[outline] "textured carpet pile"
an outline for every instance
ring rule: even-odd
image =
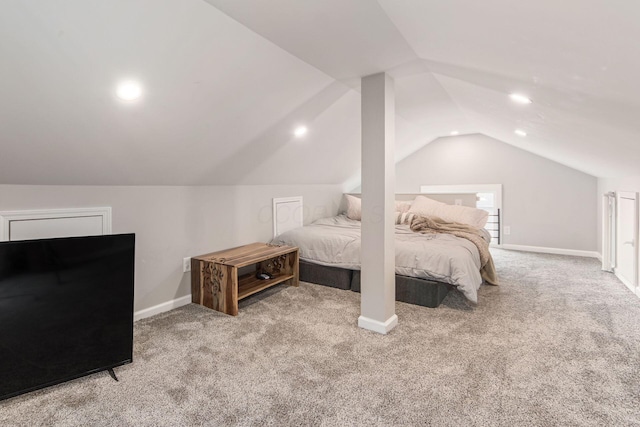
[[[230,317],[193,304],[135,323],[134,363],[115,369],[121,382],[115,382],[104,372],[0,402],[0,425],[120,426],[243,425],[390,425],[479,426],[498,425],[567,426],[640,425],[640,301],[612,275],[601,271],[596,259],[493,250],[501,286],[482,286],[477,307],[470,306],[459,293],[451,292],[437,310],[397,302],[398,325],[387,337],[357,328],[360,294],[304,283],[298,288],[279,286],[242,302],[239,317]]]

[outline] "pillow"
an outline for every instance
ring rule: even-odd
[[[361,199],[347,194],[345,194],[347,203],[347,217],[353,220],[361,220]]]
[[[346,194],[345,195],[347,203],[347,212],[346,210],[347,217],[353,220],[361,220],[361,199],[357,197]],[[395,212],[406,213],[410,210],[412,202],[410,201],[399,201],[395,200]]]
[[[454,222],[472,225],[478,228],[484,228],[488,219],[488,212],[480,209],[456,205],[450,205],[422,196],[417,196],[411,206],[409,212],[417,215],[434,216],[438,217],[447,222]]]
[[[412,213],[406,212],[400,212],[396,211],[395,220],[395,224],[406,224],[410,225],[412,220],[416,216]]]
[[[396,200],[395,203],[395,210],[396,212],[405,213],[409,211],[411,207],[412,202],[410,201],[402,201]]]

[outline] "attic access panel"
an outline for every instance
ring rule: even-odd
[[[64,237],[92,236],[97,235],[111,235],[111,207],[106,207],[94,208],[47,209],[39,210],[11,211],[0,212],[0,241],[9,241]]]
[[[303,196],[295,196],[297,197],[279,198],[273,198],[273,238],[287,231],[303,226]]]

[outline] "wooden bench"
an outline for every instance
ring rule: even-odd
[[[234,248],[202,255],[191,258],[192,274],[191,278],[192,302],[234,316],[238,315],[238,301],[263,290],[281,283],[299,287],[299,256],[297,247],[287,246],[279,246],[262,243],[254,243]],[[238,269],[251,265],[256,264],[256,271],[267,273],[274,277],[266,280],[256,278],[255,272],[238,276]]]

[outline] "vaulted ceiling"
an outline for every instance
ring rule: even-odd
[[[640,3],[624,0],[524,0],[516,2],[505,0],[304,0],[56,0],[6,0],[0,18],[0,183],[30,184],[177,185],[295,183],[343,183],[357,174],[360,162],[359,77],[385,70],[396,80],[397,158],[402,158],[450,131],[485,134],[598,177],[637,175],[640,162],[640,99],[636,80],[640,72]],[[132,78],[143,84],[143,96],[135,101],[122,101],[114,95],[118,82]],[[529,105],[514,104],[507,95],[514,92],[526,94],[534,101]],[[300,139],[293,135],[294,127],[305,124],[310,131]],[[513,134],[516,127],[527,132],[526,138]]]

